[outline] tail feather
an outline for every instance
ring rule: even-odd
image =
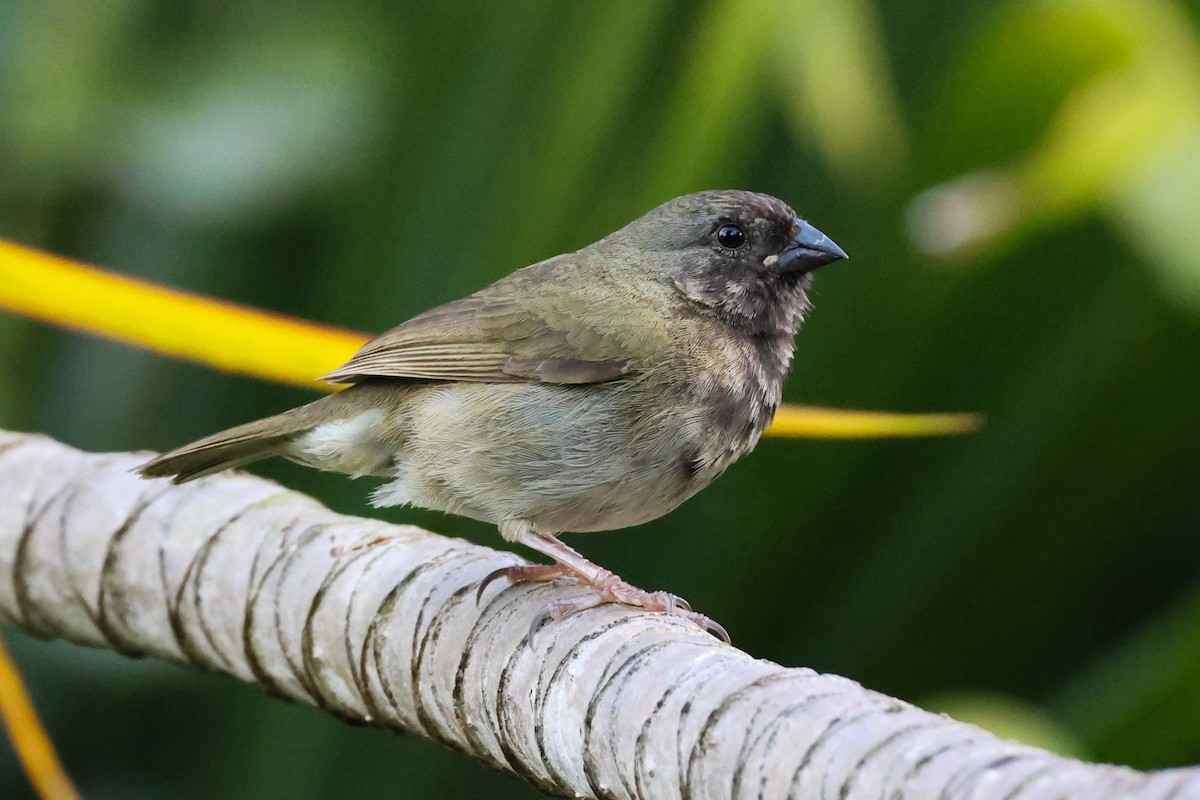
[[[158,456],[136,470],[144,477],[172,477],[174,483],[178,484],[284,453],[287,446],[299,435],[311,430],[318,423],[311,414],[296,413],[301,409],[295,410],[242,425],[211,435]]]

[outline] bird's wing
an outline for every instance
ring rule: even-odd
[[[574,302],[544,298],[535,313],[515,297],[478,293],[423,313],[366,343],[350,361],[320,379],[333,383],[354,383],[373,378],[402,378],[424,380],[486,382],[538,382],[560,384],[587,384],[615,380],[633,369],[634,358],[608,324],[589,324]]]

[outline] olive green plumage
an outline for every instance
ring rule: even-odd
[[[659,517],[704,487],[756,442],[776,409],[791,361],[793,338],[808,307],[810,269],[846,255],[775,197],[740,191],[711,191],[674,199],[592,245],[521,269],[470,296],[427,311],[370,341],[347,363],[324,378],[351,387],[305,406],[225,431],[160,456],[142,467],[141,474],[187,480],[275,455],[323,469],[389,478],[373,495],[377,505],[412,504],[503,524],[522,523],[542,534],[619,528]]]

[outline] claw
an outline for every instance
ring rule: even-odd
[[[725,628],[717,622],[709,618],[702,615],[696,615],[703,621],[698,624],[706,631],[713,634],[719,638],[726,644],[732,644],[730,636]]]
[[[480,604],[483,595],[487,587],[496,580],[502,577],[507,577],[508,567],[496,569],[483,578],[480,582],[475,595],[476,605]]]
[[[527,566],[515,565],[494,570],[482,579],[476,591],[476,605],[480,603],[484,592],[491,583],[503,577],[507,579],[511,585],[534,582],[550,582],[563,577],[575,577],[573,573],[558,565],[531,565]]]
[[[540,629],[550,618],[549,605],[542,607],[534,616],[531,621],[527,636],[527,646],[532,648],[534,644],[534,640],[537,633]]]

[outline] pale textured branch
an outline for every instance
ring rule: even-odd
[[[756,660],[679,621],[607,606],[546,626],[531,646],[525,641],[530,619],[554,589],[494,585],[477,607],[474,596],[478,580],[516,557],[416,529],[342,516],[273,483],[244,475],[219,476],[178,487],[128,474],[147,454],[83,454],[44,437],[0,432],[0,621],[31,633],[134,654],[150,654],[225,672],[336,715],[431,738],[557,794],[610,797],[775,798],[1200,798],[1200,770],[1184,769],[1150,773],[1059,758],[869,691],[846,679]]]

